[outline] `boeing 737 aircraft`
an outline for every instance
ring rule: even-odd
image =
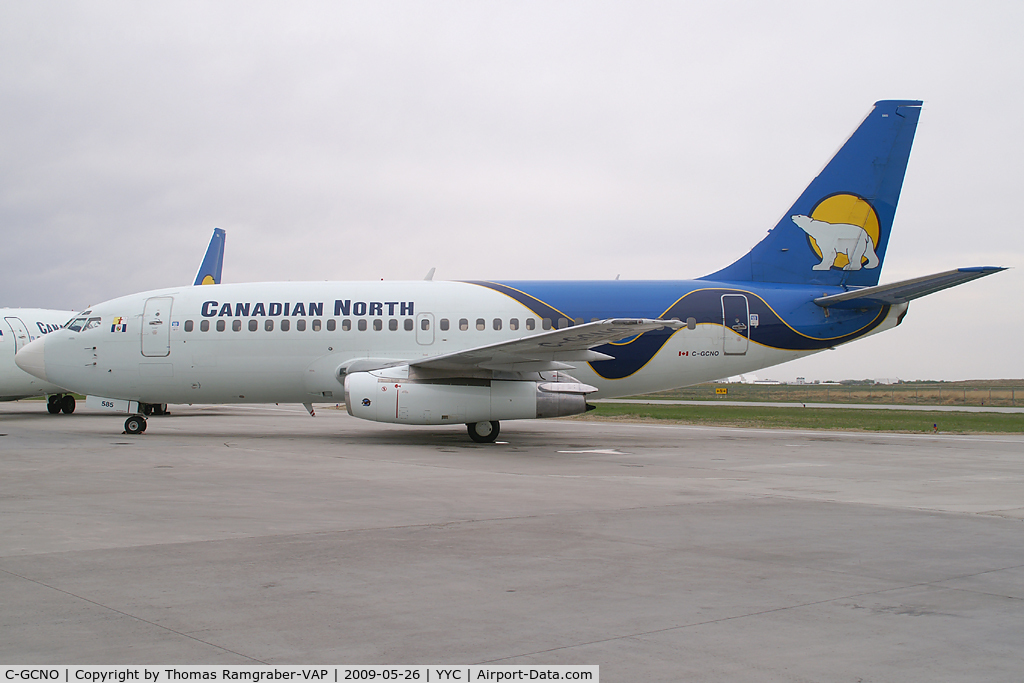
[[[590,408],[586,399],[647,393],[743,373],[789,361],[895,327],[903,320],[910,300],[1002,270],[997,267],[964,268],[881,286],[877,285],[920,112],[920,101],[880,101],[769,234],[738,261],[712,274],[690,281],[466,281],[257,283],[157,290],[111,300],[84,312],[67,327],[29,344],[16,355],[19,366],[37,377],[89,394],[88,405],[129,413],[124,429],[135,434],[147,428],[139,406],[158,401],[197,403],[297,402],[313,413],[313,403],[344,400],[351,415],[373,421],[423,425],[466,424],[473,441],[493,442],[503,420],[579,414]]]
[[[47,409],[52,414],[61,413],[69,414],[75,411],[76,402],[66,389],[28,374],[15,365],[15,355],[20,349],[39,337],[62,328],[77,315],[74,311],[16,308],[2,308],[0,312],[3,322],[0,326],[0,401],[16,400],[33,396],[48,395]],[[194,284],[219,284],[221,280],[225,235],[225,230],[215,228]],[[156,403],[153,408],[143,409],[147,412],[163,412],[166,404]]]

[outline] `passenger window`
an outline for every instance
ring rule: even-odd
[[[274,320],[272,319],[267,319],[264,326],[265,330],[269,332],[269,331],[273,331],[274,327]]]
[[[550,318],[543,318],[542,321],[542,328],[545,330],[550,330],[552,327],[552,323]]]
[[[686,321],[687,328],[690,330],[696,329],[696,319],[693,317],[688,317]]]
[[[584,321],[583,320],[582,318],[574,318],[573,320],[573,324],[576,325],[582,325]]]
[[[311,331],[316,332],[321,331],[322,326],[322,322],[318,319],[314,319],[312,322]]]
[[[192,332],[194,328],[194,321],[192,320],[186,320],[184,326],[184,331],[187,332]]]
[[[210,321],[205,319],[200,322],[200,331],[205,332],[209,331],[210,326],[209,322]]]
[[[373,329],[376,331],[381,331],[383,328],[383,324],[381,319],[374,319],[373,324]]]
[[[258,330],[258,321],[254,319],[250,319],[248,325],[248,327],[249,331],[254,332]]]
[[[440,330],[443,331],[448,331],[449,329],[449,320],[446,318],[442,318],[440,321]]]
[[[239,319],[235,319],[232,323],[232,330],[236,332],[240,331],[242,327],[242,321]]]
[[[536,325],[536,320],[532,318],[528,318],[527,320],[526,318],[526,329],[531,331],[535,329]]]
[[[290,321],[287,319],[282,319],[280,326],[281,331],[285,331],[286,332],[290,330]]]
[[[516,318],[511,318],[509,322],[509,329],[514,331],[519,329],[519,320]]]
[[[330,331],[335,331],[336,329],[337,323],[335,319],[329,319],[327,322],[327,330]]]
[[[226,328],[226,322],[222,319],[217,321],[216,328],[218,332],[224,332]]]
[[[559,317],[557,323],[558,329],[563,329],[569,326],[569,321],[563,317]]]
[[[595,317],[592,317],[590,320],[591,323],[600,321],[599,320],[599,319]]]
[[[404,320],[404,329],[407,331],[412,331],[414,328],[414,321],[410,318]]]
[[[424,331],[428,331],[430,328],[430,322],[428,318],[423,318],[420,323],[420,328]]]
[[[306,319],[298,319],[296,322],[296,330],[300,332],[306,330]]]
[[[398,329],[398,320],[393,318],[389,320],[389,330],[392,331],[397,331]]]
[[[500,331],[502,328],[502,321],[500,318],[497,318],[493,319],[493,329],[496,331]]]
[[[346,319],[342,320],[342,330],[345,331],[350,331],[351,329],[351,322],[349,319]]]
[[[469,326],[468,319],[462,318],[459,322],[459,328],[461,331],[465,331],[469,329]]]
[[[366,331],[367,329],[367,321],[364,319],[360,319],[358,322],[358,330],[361,331]]]
[[[484,330],[486,327],[485,320],[482,318],[478,318],[476,321],[476,328],[479,332],[480,331]]]

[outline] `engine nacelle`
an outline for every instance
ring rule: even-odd
[[[344,376],[346,406],[350,415],[371,421],[421,425],[435,425],[564,416],[583,413],[588,410],[585,395],[597,391],[595,387],[580,383],[459,379],[412,380],[381,376],[392,373],[357,372]]]

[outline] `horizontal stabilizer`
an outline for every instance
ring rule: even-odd
[[[973,267],[953,270],[889,284],[862,288],[838,294],[816,298],[813,302],[821,307],[832,308],[869,308],[903,303],[1004,270],[1004,267]]]
[[[410,362],[411,367],[459,372],[477,369],[494,370],[531,370],[568,369],[566,362],[585,362],[610,359],[606,354],[590,351],[593,347],[635,336],[658,329],[683,327],[684,323],[674,320],[628,319],[608,319],[554,330],[510,341],[502,342]]]

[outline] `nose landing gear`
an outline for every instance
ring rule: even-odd
[[[63,395],[57,394],[49,396],[47,404],[47,409],[50,414],[56,414],[62,412],[66,414],[71,414],[75,411],[76,403],[75,399],[71,394]]]

